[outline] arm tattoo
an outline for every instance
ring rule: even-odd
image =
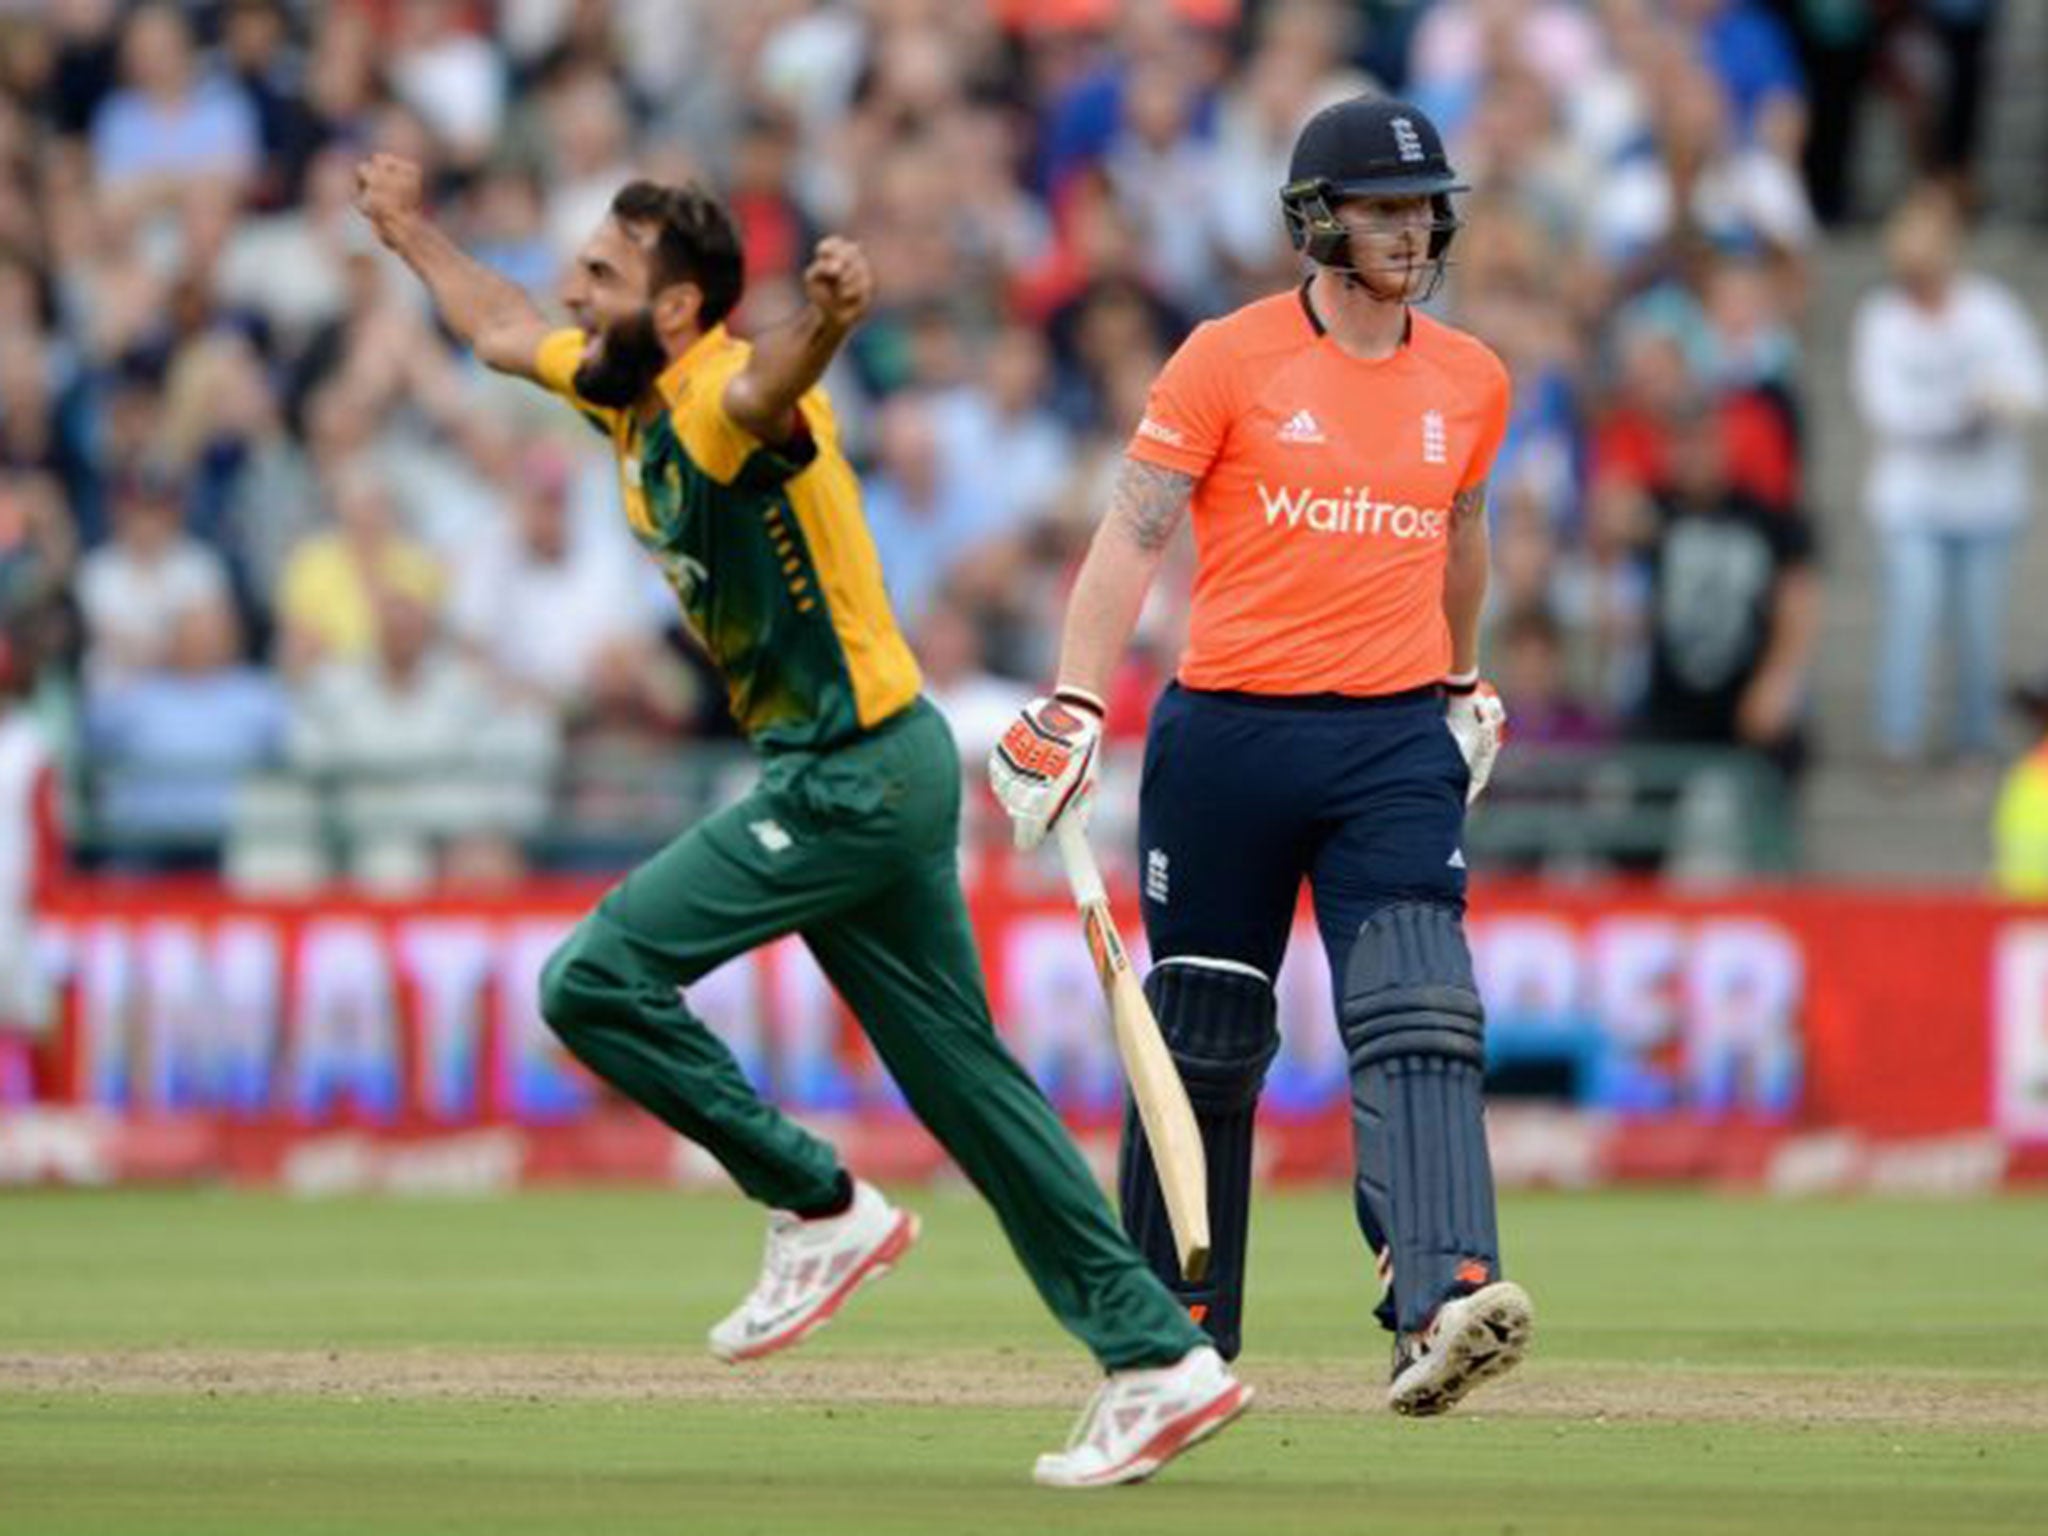
[[[1454,498],[1451,510],[1451,524],[1453,532],[1461,531],[1470,525],[1474,519],[1483,519],[1485,514],[1487,490],[1487,483],[1483,481],[1459,491]]]
[[[1161,551],[1172,538],[1188,507],[1195,482],[1192,475],[1127,458],[1120,467],[1113,487],[1109,516],[1139,549],[1149,552]]]

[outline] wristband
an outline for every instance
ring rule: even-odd
[[[1102,699],[1089,690],[1071,685],[1056,686],[1053,696],[1056,701],[1078,708],[1093,716],[1099,726],[1106,720],[1106,706]]]
[[[1463,696],[1475,692],[1480,680],[1480,672],[1476,668],[1467,672],[1450,674],[1444,678],[1441,685],[1447,693],[1457,696]]]

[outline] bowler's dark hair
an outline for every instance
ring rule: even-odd
[[[674,187],[639,179],[619,190],[610,211],[624,225],[654,229],[656,238],[651,251],[650,294],[680,280],[695,284],[703,295],[699,324],[707,329],[721,322],[737,306],[744,289],[744,268],[738,232],[728,212],[714,195],[695,183]]]

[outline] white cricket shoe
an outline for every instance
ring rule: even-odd
[[[916,1242],[920,1223],[914,1214],[894,1208],[871,1184],[855,1180],[853,1204],[842,1215],[806,1220],[786,1211],[771,1212],[763,1266],[757,1283],[740,1305],[708,1332],[710,1352],[730,1364],[757,1359],[795,1344],[830,1320],[859,1287],[886,1272]]]
[[[1533,1328],[1533,1305],[1525,1290],[1512,1282],[1500,1281],[1442,1303],[1425,1330],[1397,1337],[1388,1403],[1394,1412],[1409,1416],[1431,1416],[1447,1412],[1474,1388],[1511,1370],[1526,1354]]]
[[[1235,1379],[1214,1347],[1200,1345],[1171,1366],[1112,1372],[1086,1408],[1064,1451],[1039,1456],[1033,1478],[1040,1485],[1058,1488],[1086,1488],[1137,1482],[1150,1477],[1175,1456],[1217,1432],[1249,1408],[1253,1389]]]

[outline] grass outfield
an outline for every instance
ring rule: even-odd
[[[1504,1213],[1511,1266],[1538,1299],[1537,1350],[1524,1372],[1445,1421],[1409,1424],[1379,1410],[1386,1346],[1366,1314],[1365,1268],[1341,1194],[1265,1195],[1256,1218],[1246,1376],[1263,1394],[1254,1415],[1144,1489],[1060,1496],[1029,1485],[1031,1456],[1060,1442],[1091,1384],[1085,1365],[1039,1310],[978,1203],[955,1193],[915,1192],[927,1237],[906,1265],[795,1354],[747,1371],[716,1366],[701,1352],[701,1332],[751,1281],[762,1226],[737,1198],[615,1191],[530,1194],[505,1199],[308,1201],[215,1192],[30,1193],[0,1196],[0,1532],[151,1532],[965,1532],[1297,1532],[2039,1532],[2048,1506],[2048,1201],[1768,1203],[1675,1193],[1511,1198]]]

